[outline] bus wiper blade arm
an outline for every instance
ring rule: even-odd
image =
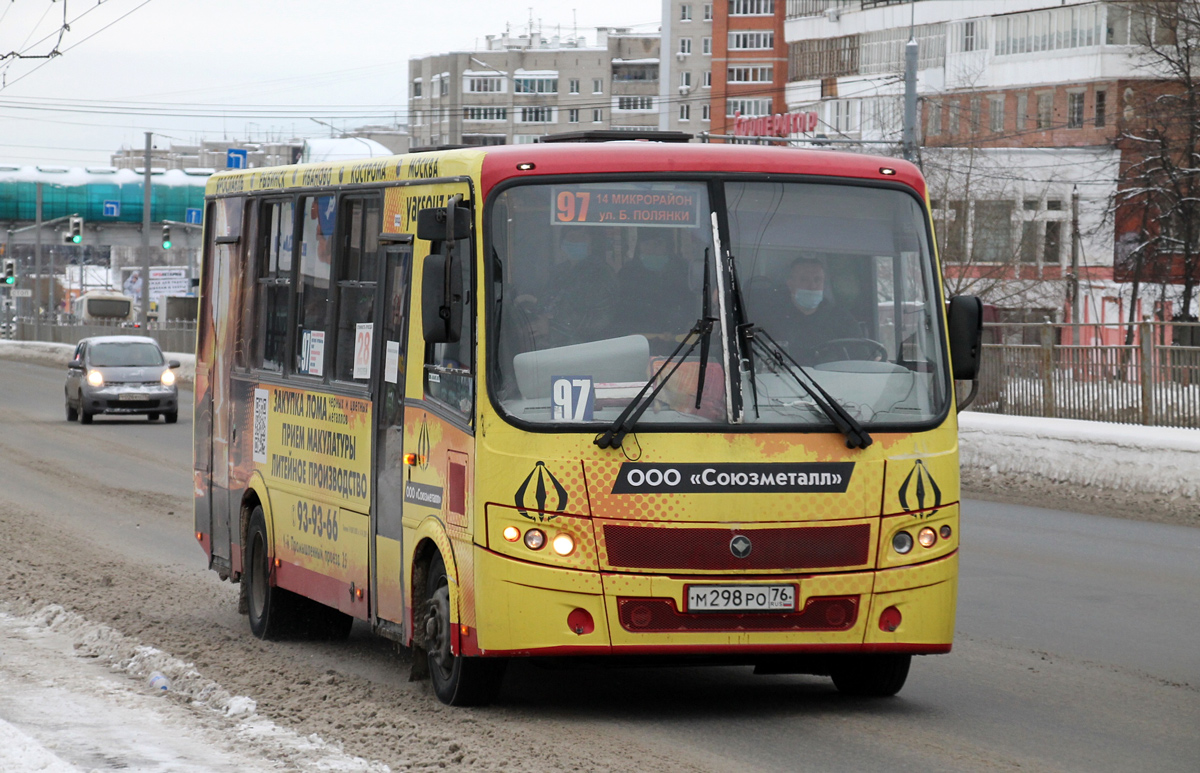
[[[834,398],[761,327],[753,327],[748,334],[753,345],[758,347],[770,360],[774,362],[796,382],[806,392],[846,438],[847,448],[866,448],[873,443],[872,437]]]
[[[653,402],[666,383],[701,341],[709,335],[716,320],[710,317],[706,317],[697,320],[693,327],[671,354],[661,365],[608,429],[596,437],[593,442],[601,448],[620,448],[624,438],[633,428],[638,420]],[[670,370],[663,375],[668,366]]]

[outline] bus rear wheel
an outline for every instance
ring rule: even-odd
[[[243,562],[247,568],[243,581],[248,583],[247,595],[250,626],[253,634],[261,639],[280,639],[292,634],[296,627],[299,598],[289,591],[270,584],[269,544],[263,511],[260,505],[255,507],[251,515]]]
[[[911,655],[903,654],[853,656],[841,661],[831,672],[832,679],[839,692],[846,695],[858,697],[888,697],[896,695],[904,686],[911,664]]]
[[[444,704],[455,706],[473,706],[486,705],[493,700],[501,685],[507,661],[498,659],[455,656],[452,651],[449,583],[444,561],[440,554],[435,554],[430,566],[427,582],[426,613],[424,620],[424,638],[430,676],[435,693]]]

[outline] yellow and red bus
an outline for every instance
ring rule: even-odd
[[[512,658],[583,656],[749,664],[766,673],[828,674],[843,693],[883,696],[902,688],[912,656],[949,652],[954,629],[959,535],[959,484],[954,379],[973,379],[978,362],[979,304],[973,297],[944,300],[924,181],[915,166],[895,159],[796,149],[644,141],[564,142],[424,152],[382,159],[225,172],[208,182],[195,396],[195,533],[213,570],[242,586],[243,608],[257,637],[345,637],[355,619],[415,650],[414,671],[427,669],[438,698],[454,706],[488,702]]]

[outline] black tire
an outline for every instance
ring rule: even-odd
[[[249,601],[249,620],[252,633],[260,639],[273,640],[285,638],[293,634],[296,628],[299,597],[289,591],[271,585],[269,556],[270,546],[265,525],[265,519],[261,506],[256,506],[251,515],[243,560],[243,564],[246,568],[242,581],[248,583],[247,594]]]
[[[445,704],[455,706],[479,706],[489,704],[499,691],[507,662],[502,659],[454,656],[451,651],[450,643],[451,627],[448,576],[441,554],[435,554],[430,566],[426,586],[427,590],[424,623],[424,638],[430,676],[436,696]]]
[[[890,697],[896,695],[904,686],[910,668],[912,655],[903,654],[887,654],[850,657],[839,663],[831,672],[832,679],[839,692],[845,695],[859,697]]]
[[[79,420],[81,424],[91,424],[93,420],[93,414],[89,412],[85,409],[81,409],[79,413]]]
[[[152,413],[147,413],[147,418],[149,422],[153,422],[157,421],[159,417],[159,413]]]
[[[164,414],[165,423],[169,424],[173,424],[177,423],[178,419],[178,411]]]
[[[66,402],[66,420],[69,422],[73,422],[79,419],[79,411],[73,407],[68,399]]]

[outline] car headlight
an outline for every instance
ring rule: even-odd
[[[88,384],[94,387],[101,387],[104,383],[103,377],[100,371],[96,370],[90,370],[87,375],[87,380]]]
[[[161,383],[166,386],[171,386],[175,384],[176,378],[174,372],[169,369],[164,371],[161,377]]]

